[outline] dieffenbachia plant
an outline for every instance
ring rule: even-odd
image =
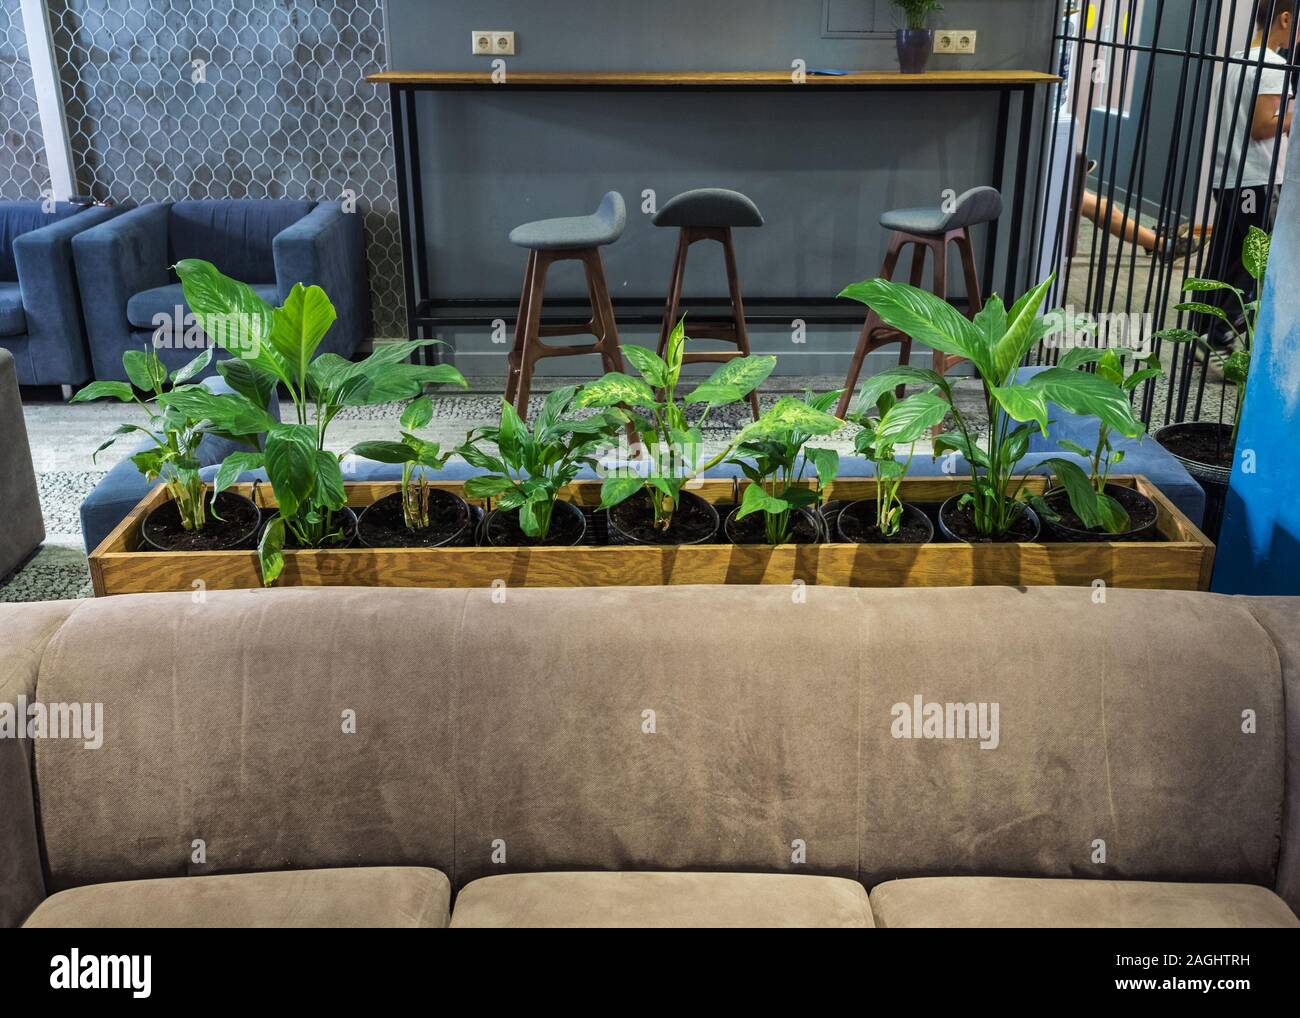
[[[832,434],[843,426],[843,421],[826,412],[841,395],[838,391],[819,396],[783,397],[756,421],[745,426],[733,441],[728,458],[738,466],[751,483],[746,487],[736,516],[738,520],[758,512],[764,513],[765,537],[771,545],[788,543],[791,536],[791,515],[793,510],[820,503],[822,493],[838,474],[840,457],[835,450],[826,448],[805,448],[807,442],[816,437]],[[804,486],[802,480],[810,461],[817,479],[817,490]]]
[[[1238,347],[1225,355],[1202,336],[1185,328],[1166,329],[1156,334],[1155,338],[1177,343],[1195,343],[1219,366],[1227,383],[1237,387],[1237,396],[1229,445],[1235,447],[1245,401],[1254,339],[1271,245],[1271,234],[1251,225],[1244,240],[1241,258],[1242,265],[1255,281],[1256,297],[1247,303],[1244,291],[1228,283],[1212,279],[1190,278],[1183,283],[1182,291],[1198,293],[1227,292],[1233,295],[1241,312],[1240,326],[1235,317],[1217,306],[1201,301],[1189,301],[1175,305],[1178,311],[1209,316],[1225,324],[1232,333]]]
[[[175,503],[183,529],[189,531],[202,530],[207,518],[207,486],[200,476],[197,451],[204,434],[202,417],[196,418],[173,406],[160,405],[159,399],[169,392],[201,387],[183,385],[207,368],[212,359],[212,350],[208,350],[170,374],[156,352],[151,350],[128,350],[123,356],[123,366],[130,381],[101,380],[90,383],[73,396],[73,403],[108,397],[137,404],[148,415],[145,425],[123,423],[113,435],[96,449],[91,460],[125,434],[140,433],[153,444],[132,454],[129,458],[150,483],[161,480]],[[142,400],[135,390],[153,394]]]
[[[216,492],[230,485],[242,472],[264,467],[277,501],[278,514],[264,529],[258,550],[263,582],[269,586],[282,571],[286,532],[302,547],[311,548],[340,543],[346,537],[336,515],[347,504],[339,453],[325,449],[329,422],[345,407],[409,400],[421,394],[424,383],[467,384],[456,369],[448,365],[418,365],[407,362],[415,350],[435,340],[383,344],[357,363],[332,353],[314,356],[337,314],[322,288],[295,284],[281,307],[272,307],[245,284],[225,276],[206,260],[186,259],[174,266],[183,284],[186,300],[206,335],[236,358],[218,367],[234,393],[217,395],[199,387],[165,393],[159,401],[206,423],[206,429],[223,434],[267,434],[260,451],[231,453],[219,468],[213,487]],[[283,424],[264,409],[270,392],[279,383],[292,400],[294,420]]]
[[[562,488],[572,482],[582,466],[596,467],[596,453],[611,446],[620,427],[627,422],[627,415],[616,408],[582,418],[570,415],[579,387],[566,386],[549,393],[531,430],[507,400],[503,400],[499,426],[472,430],[457,451],[469,464],[491,472],[487,475],[471,478],[465,484],[465,495],[475,498],[495,498],[498,509],[518,511],[520,529],[531,538],[545,540],[549,535],[554,508]],[[483,450],[484,441],[496,446],[496,454]]]
[[[621,469],[604,479],[600,508],[614,507],[643,489],[647,491],[652,505],[656,530],[668,531],[684,485],[702,470],[699,462],[703,426],[711,410],[743,400],[771,374],[777,359],[771,356],[745,356],[725,362],[678,403],[676,392],[682,368],[686,338],[683,318],[671,332],[663,358],[641,346],[622,346],[622,353],[642,377],[638,379],[616,371],[584,386],[577,396],[577,407],[627,408],[632,425],[649,456],[649,473],[645,477],[631,469]],[[688,423],[685,406],[702,403],[705,409],[697,424]]]
[[[876,526],[883,536],[890,537],[899,533],[904,506],[898,494],[914,456],[915,444],[943,421],[949,410],[949,402],[930,392],[918,392],[899,401],[892,387],[877,394],[874,414],[860,410],[850,413],[847,419],[861,428],[855,437],[855,450],[873,461],[876,493]],[[899,462],[895,449],[900,445],[908,447],[906,460]]]
[[[950,450],[961,454],[971,466],[971,491],[962,496],[960,505],[969,507],[975,529],[984,538],[1003,538],[1021,515],[1026,502],[1045,510],[1041,497],[1025,492],[1025,478],[1015,479],[1015,469],[1028,451],[1030,435],[1035,426],[1045,437],[1049,434],[1048,405],[1053,402],[1072,413],[1096,417],[1113,431],[1131,438],[1143,433],[1142,425],[1134,418],[1126,393],[1113,383],[1094,374],[1057,367],[1047,369],[1020,383],[1015,375],[1028,350],[1061,324],[1059,314],[1038,315],[1055,276],[1023,295],[1008,311],[1000,297],[993,295],[971,320],[942,298],[906,284],[876,279],[850,285],[840,294],[870,306],[886,324],[939,351],[970,361],[980,378],[990,434],[983,445],[954,396],[950,381],[932,370],[901,366],[874,375],[863,384],[857,405],[859,412],[874,405],[881,394],[902,384],[921,382],[929,396],[944,400],[957,428],[934,438],[935,453]]]
[[[416,530],[429,528],[429,504],[432,490],[427,472],[441,470],[452,455],[452,450],[443,451],[439,443],[424,439],[413,433],[430,424],[434,411],[430,396],[422,395],[408,404],[400,417],[401,441],[365,441],[354,446],[351,453],[380,462],[402,465],[401,493],[404,522],[409,529]]]

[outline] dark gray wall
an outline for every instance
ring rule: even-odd
[[[823,94],[793,92],[772,94],[591,94],[465,93],[422,96],[421,134],[429,245],[435,291],[444,296],[518,296],[524,257],[505,240],[511,226],[532,219],[589,212],[607,189],[621,190],[634,214],[624,239],[608,252],[607,266],[614,295],[662,295],[676,239],[640,213],[643,191],[654,190],[660,204],[679,191],[698,186],[726,186],[749,193],[766,214],[767,227],[738,234],[738,257],[745,290],[752,295],[833,295],[847,283],[878,273],[885,246],[877,217],[890,207],[939,203],[942,192],[989,182],[995,157],[996,97],[966,94]],[[811,68],[892,69],[897,67],[892,38],[823,38],[822,0],[662,0],[658,3],[490,0],[387,0],[390,65],[395,70],[488,69],[491,60],[469,54],[472,29],[515,30],[519,52],[506,63],[513,70],[785,69],[800,58]],[[1054,5],[1038,0],[951,0],[945,23],[981,31],[977,56],[935,58],[934,68],[1048,68]],[[781,371],[805,373],[842,371],[857,333],[845,330],[814,334],[804,346],[791,345],[788,328],[755,335],[755,346],[783,354]],[[500,372],[504,354],[481,329],[452,333],[460,366],[469,373]],[[687,293],[722,292],[716,257],[704,247]],[[578,274],[556,275],[554,293],[580,294]],[[628,327],[623,338],[646,342],[655,330]],[[587,371],[577,362],[554,361],[554,371]]]
[[[0,0],[0,142],[0,199],[38,198],[49,185],[49,173],[46,164],[19,0]]]

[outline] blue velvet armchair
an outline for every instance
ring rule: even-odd
[[[73,261],[72,237],[118,215],[118,209],[59,202],[48,212],[41,201],[4,201],[0,203],[0,346],[12,353],[19,385],[61,385],[70,396],[70,387],[85,383],[91,376],[91,363],[87,349]]]
[[[296,282],[324,288],[339,316],[318,351],[351,356],[366,336],[370,317],[361,213],[344,213],[338,204],[307,201],[238,199],[167,202],[140,206],[75,237],[73,246],[95,378],[125,380],[122,353],[152,344],[170,370],[191,360],[208,339],[191,323],[180,283],[170,267],[183,258],[200,258],[212,262],[222,273],[247,283],[268,302],[278,306]]]

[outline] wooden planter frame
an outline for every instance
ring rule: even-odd
[[[516,548],[491,547],[287,550],[280,586],[391,586],[481,588],[503,583],[508,587],[635,586],[693,584],[812,584],[873,587],[1003,585],[1091,585],[1099,579],[1109,586],[1164,589],[1208,589],[1215,547],[1145,476],[1113,478],[1111,482],[1135,487],[1157,503],[1160,542],[880,545],[837,544],[805,545],[592,546]],[[256,553],[251,551],[162,552],[137,550],[143,517],[169,497],[161,484],[149,493],[88,558],[95,594],[251,588],[261,586]],[[961,477],[920,477],[904,480],[900,495],[910,503],[936,503],[969,488]],[[714,503],[736,503],[747,480],[711,479],[688,489]],[[357,510],[401,489],[397,482],[348,483],[348,504]],[[846,478],[832,484],[828,498],[847,501],[876,497],[874,480]],[[577,481],[566,490],[566,497],[588,509],[598,504],[600,481]],[[269,484],[234,486],[265,508],[276,505]],[[463,482],[439,482],[436,486],[460,494]],[[1041,491],[1047,479],[1028,477],[1027,487]]]

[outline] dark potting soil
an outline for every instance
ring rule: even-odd
[[[1124,540],[1159,540],[1159,535],[1154,532],[1144,535],[1129,536],[1113,535],[1103,530],[1089,530],[1071,508],[1066,494],[1062,489],[1047,493],[1044,500],[1061,518],[1053,524],[1045,520],[1045,534],[1050,541],[1071,542],[1090,542]],[[1158,512],[1154,503],[1135,489],[1117,485],[1107,485],[1105,493],[1117,500],[1129,515],[1130,523],[1126,533],[1130,535],[1156,523]]]
[[[688,492],[682,492],[680,503],[667,531],[659,531],[654,527],[653,508],[649,497],[643,490],[610,510],[611,522],[610,543],[620,543],[620,536],[625,535],[641,543],[667,545],[678,544],[692,544],[711,539],[719,527],[719,519],[704,501]],[[622,535],[613,532],[616,526]]]
[[[439,488],[430,491],[429,506],[430,525],[426,528],[412,529],[406,526],[401,492],[378,499],[361,515],[358,527],[358,539],[368,547],[434,547],[452,543],[455,538],[472,535],[469,509],[460,498]]]
[[[732,543],[740,545],[767,544],[764,513],[758,511],[738,520],[732,519],[725,529],[726,535]],[[792,513],[790,520],[791,535],[788,543],[801,544],[815,544],[821,540],[820,528],[808,517],[801,513]]]
[[[215,515],[209,502],[205,524],[200,530],[185,530],[181,523],[180,515],[175,502],[164,503],[148,515],[142,527],[152,544],[142,543],[142,550],[152,550],[156,547],[175,552],[225,550],[236,548],[251,548],[256,546],[260,513],[250,501],[229,492],[222,492],[217,496]]]
[[[557,503],[553,511],[549,533],[545,539],[529,537],[520,528],[517,510],[497,512],[490,519],[488,526],[489,543],[499,547],[519,546],[526,547],[549,546],[571,546],[578,543],[585,532],[583,516],[566,508],[567,503]]]
[[[1212,427],[1203,425],[1193,428],[1175,429],[1161,437],[1160,444],[1170,452],[1185,459],[1230,470],[1234,464],[1234,450],[1230,443],[1232,429],[1229,425],[1217,424]]]
[[[933,528],[922,511],[905,504],[898,533],[888,536],[882,534],[876,523],[876,502],[859,502],[847,507],[839,514],[839,526],[844,534],[836,534],[835,540],[848,540],[854,543],[925,544],[933,539]]]
[[[970,508],[966,507],[946,508],[940,511],[943,522],[951,532],[959,538],[969,543],[1017,543],[1035,540],[1035,529],[1033,521],[1026,513],[1022,512],[1017,516],[1006,534],[996,540],[983,536],[976,530]]]

